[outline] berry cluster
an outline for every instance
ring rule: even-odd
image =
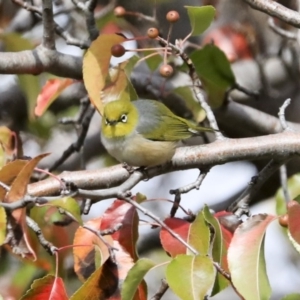
[[[168,48],[166,45],[163,49],[164,53],[164,61],[159,70],[161,76],[166,77],[170,77],[174,71],[171,65],[167,63],[167,54]],[[133,12],[126,11],[125,7],[119,6],[114,9],[114,15],[117,17],[123,17],[127,15],[135,15],[139,17],[143,16],[142,14]],[[126,49],[122,44],[117,44],[111,47],[111,52],[112,56],[116,57],[120,57],[124,55],[126,51],[132,51]],[[180,17],[177,11],[172,10],[168,12],[166,16],[166,20],[170,23],[170,28],[168,37],[171,31],[172,24],[178,21]],[[156,27],[152,27],[148,29],[146,38],[161,40],[162,39],[159,35],[159,31]],[[147,51],[150,49],[140,49],[137,51]],[[165,44],[168,45],[169,41],[167,40]],[[153,50],[158,50],[158,48],[153,48]],[[138,50],[133,50],[136,51]]]

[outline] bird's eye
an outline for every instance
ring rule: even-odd
[[[109,123],[107,119],[105,119],[105,125],[109,125],[107,124]]]
[[[122,121],[120,122],[126,123],[127,121],[127,115],[125,114],[123,114],[120,119]]]

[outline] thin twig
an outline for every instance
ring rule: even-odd
[[[200,171],[200,173],[196,181],[185,186],[174,190],[170,190],[169,193],[176,196],[175,197],[174,202],[170,212],[170,216],[173,217],[174,217],[178,209],[180,201],[181,201],[181,194],[187,193],[194,189],[199,190],[200,187],[203,181],[207,175],[210,169],[209,167]]]
[[[290,201],[291,199],[290,194],[288,189],[287,178],[287,171],[286,166],[285,164],[280,167],[280,180],[283,193],[286,203]]]
[[[231,91],[235,89],[240,91],[241,92],[242,92],[247,95],[256,99],[259,97],[260,93],[257,91],[250,90],[242,86],[238,83],[236,82],[230,90]]]
[[[53,244],[46,240],[41,230],[38,225],[34,220],[27,216],[26,219],[26,223],[35,233],[40,243],[45,249],[48,253],[52,255],[56,252],[57,252],[58,248],[53,245]]]
[[[283,129],[283,131],[291,131],[291,129],[288,125],[286,121],[285,115],[285,111],[289,104],[290,104],[291,100],[289,97],[287,100],[285,100],[283,104],[280,108],[278,115],[281,125]]]
[[[246,2],[253,8],[258,10],[264,12],[270,16],[276,17],[297,28],[300,28],[300,14],[296,11],[288,8],[282,5],[276,1],[270,0],[243,0]]]
[[[225,138],[219,129],[215,116],[212,110],[205,99],[205,98],[202,91],[195,85],[193,85],[193,87],[194,93],[199,102],[201,106],[205,111],[206,112],[206,116],[209,122],[211,128],[215,130],[216,139],[219,140],[225,139]]]
[[[293,32],[285,30],[284,29],[279,27],[275,24],[274,19],[273,17],[269,17],[268,20],[268,24],[271,29],[277,34],[284,38],[290,39],[292,40],[296,40],[297,38],[297,34]]]
[[[168,283],[167,283],[166,279],[162,279],[161,281],[161,285],[158,291],[152,296],[150,300],[160,300],[168,289],[169,287]]]
[[[276,160],[272,159],[259,173],[257,176],[253,176],[247,187],[237,200],[236,200],[229,206],[228,211],[234,212],[239,217],[244,214],[249,215],[249,205],[254,196],[265,182],[273,173],[279,169],[281,165],[287,162],[291,158],[287,158],[280,160]]]
[[[199,254],[197,250],[196,250],[183,239],[182,238],[182,237],[175,232],[169,227],[159,218],[151,212],[147,210],[139,204],[133,200],[129,197],[128,198],[128,193],[119,193],[118,198],[127,202],[134,206],[136,209],[140,211],[145,215],[149,217],[159,224],[162,227],[170,233],[170,235],[171,235],[180,242],[187,248],[195,255],[197,255]]]
[[[94,229],[86,225],[85,225],[82,227],[92,232],[93,233],[104,243],[108,250],[111,258],[112,262],[116,263],[116,259],[114,251],[118,251],[118,249],[112,246],[104,239],[101,231],[97,230]],[[121,226],[118,228],[119,229]]]
[[[53,13],[52,0],[43,0],[42,3],[42,12],[43,32],[43,41],[42,43],[45,48],[51,49],[55,50],[55,38],[54,29],[55,27]]]
[[[90,123],[90,122],[95,111],[95,109],[91,106],[90,106],[86,113],[85,117],[81,125],[81,130],[76,142],[71,144],[63,153],[61,157],[49,168],[50,173],[51,172],[61,165],[69,156],[75,152],[79,152],[83,145],[85,140]]]
[[[89,47],[90,43],[88,42],[79,40],[73,37],[61,27],[54,21],[53,22],[55,26],[54,27],[55,32],[59,35],[65,40],[68,45],[72,45],[77,46],[83,49],[87,49]],[[31,12],[38,16],[40,18],[42,18],[43,13],[42,13],[41,9],[36,6],[28,4],[28,2],[25,2],[21,0],[12,0],[14,3]]]

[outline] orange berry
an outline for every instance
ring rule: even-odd
[[[177,22],[179,20],[180,16],[178,12],[174,10],[173,11],[169,11],[166,16],[167,21],[171,22],[172,23]]]
[[[300,205],[299,204],[297,201],[291,200],[293,201],[288,201],[287,203],[287,207],[288,209],[296,205]]]
[[[280,225],[283,227],[288,227],[288,215],[286,214],[282,215],[281,215],[278,220]]]
[[[161,75],[161,76],[166,77],[170,77],[173,73],[173,69],[171,65],[168,64],[164,64],[160,67],[159,71]]]
[[[149,28],[147,32],[147,36],[152,39],[154,39],[158,37],[159,33],[158,29],[153,27],[154,28]]]
[[[125,8],[121,6],[117,6],[114,10],[114,15],[117,17],[124,17],[126,13],[126,12]]]
[[[120,57],[124,55],[126,51],[126,49],[121,44],[117,44],[111,47],[111,54],[115,57]]]

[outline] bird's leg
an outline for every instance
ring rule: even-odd
[[[122,165],[123,168],[127,170],[129,174],[132,174],[136,169],[133,167],[129,165],[125,162],[123,162]]]

